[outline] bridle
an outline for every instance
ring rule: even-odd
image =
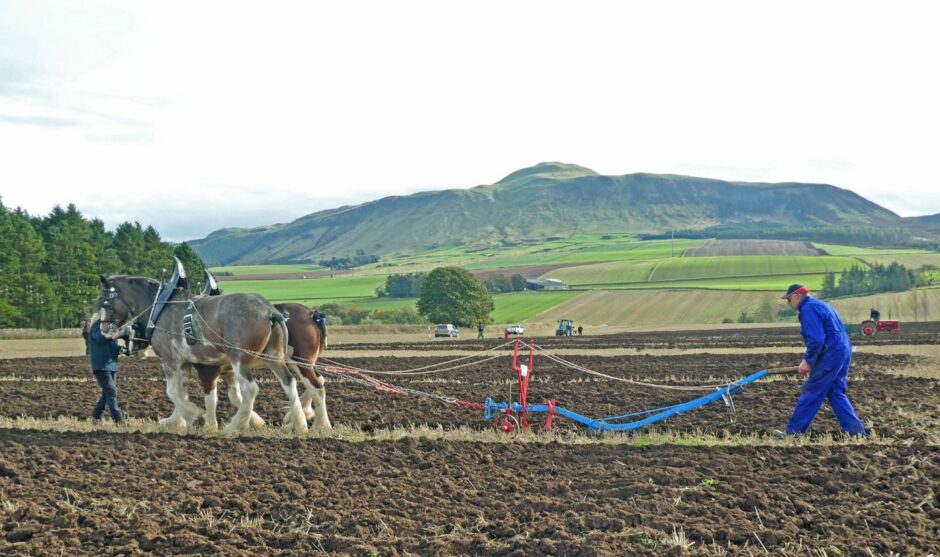
[[[119,329],[129,327],[133,332],[134,349],[129,347],[130,352],[145,348],[149,344],[147,323],[138,318],[154,308],[154,303],[135,315],[135,308],[125,300],[121,300],[128,310],[125,321],[119,325]],[[115,302],[118,298],[118,290],[113,280],[108,278],[106,285],[102,283],[99,305],[100,311],[99,320],[112,322],[115,315]]]

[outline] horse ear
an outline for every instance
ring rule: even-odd
[[[108,288],[108,284],[107,279],[104,275],[99,274],[99,278],[100,282],[102,288]]]

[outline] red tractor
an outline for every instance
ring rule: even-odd
[[[862,322],[860,326],[860,331],[863,336],[872,336],[880,332],[887,332],[893,336],[900,336],[900,321],[896,320],[882,320],[876,321],[868,319]]]

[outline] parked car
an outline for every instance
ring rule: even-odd
[[[524,334],[524,326],[517,324],[508,326],[506,329],[509,334],[520,335]]]
[[[455,326],[451,324],[439,324],[435,326],[434,333],[434,337],[449,337],[454,338],[458,337],[459,333],[459,329]]]

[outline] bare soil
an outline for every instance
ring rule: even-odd
[[[796,378],[758,382],[734,397],[736,415],[718,403],[662,423],[660,430],[695,436],[704,431],[732,441],[731,446],[641,445],[641,435],[628,444],[588,443],[491,443],[410,437],[395,441],[352,441],[327,438],[283,439],[255,438],[227,439],[173,434],[62,433],[0,428],[0,555],[266,554],[433,555],[569,555],[758,554],[867,555],[940,553],[940,455],[935,442],[940,420],[940,380],[899,376],[894,372],[922,364],[916,355],[856,353],[848,394],[875,438],[856,443],[838,440],[839,427],[827,405],[822,408],[809,441],[795,445],[732,443],[740,435],[764,436],[785,424],[800,389]],[[579,345],[587,353],[566,358],[588,368],[618,377],[669,384],[711,384],[731,380],[761,369],[795,364],[789,354],[707,354],[707,347],[793,346],[798,355],[799,337],[794,329],[724,332],[681,332],[566,339],[538,339],[545,347]],[[0,416],[86,417],[99,394],[83,357],[0,360]],[[366,432],[411,424],[488,429],[480,412],[431,398],[386,393],[333,376],[327,390],[333,423],[356,425]],[[644,410],[689,399],[696,394],[651,389],[587,376],[537,357],[528,401],[555,398],[560,406],[594,417]],[[486,396],[505,401],[513,375],[508,356],[445,373],[404,378],[376,376],[411,389],[480,403]],[[126,359],[119,376],[120,398],[129,416],[154,419],[170,413],[157,361]],[[403,370],[451,359],[431,352],[422,357],[346,357],[342,363],[371,370]],[[701,355],[603,357],[587,354],[589,348],[684,346],[704,348]],[[282,391],[264,370],[257,410],[272,423],[281,415]],[[903,341],[936,345],[940,324],[926,324]],[[342,350],[374,350],[378,345],[348,343]],[[218,410],[223,418],[233,412],[223,394]],[[559,419],[562,433],[581,428]],[[193,380],[190,397],[202,402]]]

